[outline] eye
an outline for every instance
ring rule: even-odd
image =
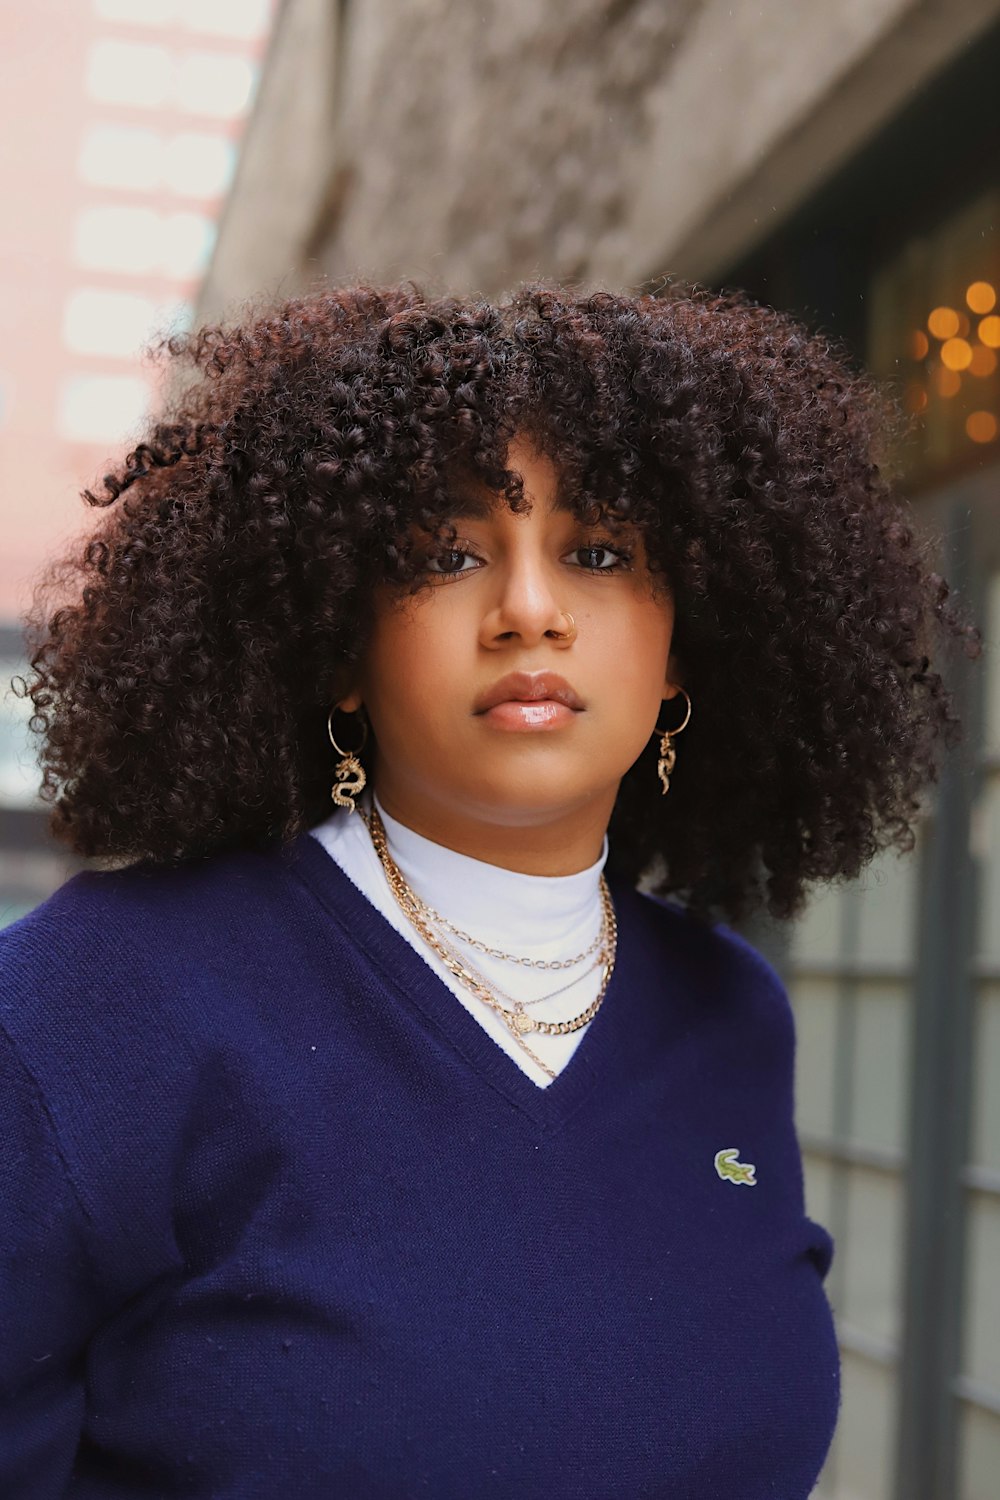
[[[631,560],[631,554],[624,549],[602,542],[593,542],[575,549],[568,556],[578,560],[578,565],[585,570],[597,573],[611,573],[626,568]]]
[[[425,570],[434,574],[448,576],[455,576],[475,570],[479,565],[481,560],[465,548],[443,549],[427,556],[425,562]]]

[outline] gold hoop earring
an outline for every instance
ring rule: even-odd
[[[570,623],[570,630],[563,632],[552,632],[557,639],[573,640],[577,634],[577,629],[574,618],[570,612],[564,610],[560,612]]]
[[[368,731],[365,719],[359,715],[362,732],[361,744],[352,751],[346,751],[336,743],[332,728],[332,716],[339,706],[333,705],[328,716],[328,732],[331,743],[341,758],[336,767],[336,780],[331,789],[331,798],[334,804],[355,811],[355,798],[366,785],[367,777],[358,757],[367,742]]]
[[[658,725],[654,732],[661,735],[660,755],[657,767],[657,772],[662,783],[662,791],[665,796],[669,788],[669,778],[674,768],[676,757],[676,750],[672,742],[674,737],[686,727],[691,716],[691,700],[684,687],[678,687],[678,691],[684,694],[687,704],[687,712],[681,724],[672,730],[661,730]]]

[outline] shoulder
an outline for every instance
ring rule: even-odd
[[[141,876],[133,868],[108,872],[86,870],[75,875],[24,916],[0,930],[0,1017],[5,1007],[16,1006],[19,1011],[35,997],[58,995],[66,988],[76,991],[99,988],[113,981],[107,965],[125,971],[140,963],[145,925],[139,920],[145,891]]]
[[[783,981],[773,965],[748,939],[723,922],[710,922],[692,915],[680,902],[640,890],[627,892],[633,909],[648,941],[661,949],[668,948],[674,958],[712,978],[733,978],[761,985],[772,993],[784,991]]]
[[[263,941],[271,919],[277,927],[283,882],[275,877],[284,859],[280,849],[262,854],[239,852],[168,866],[145,862],[113,870],[85,870],[75,875],[31,911],[0,931],[0,1025],[26,1045],[55,1037],[99,1040],[103,1029],[122,1040],[166,1028],[173,1032],[181,1028],[190,997],[206,994],[204,976],[216,972],[227,947]]]
[[[724,923],[694,917],[679,901],[632,889],[625,893],[635,930],[640,932],[647,965],[669,977],[672,984],[684,988],[693,1010],[705,1021],[715,1020],[743,1037],[766,1034],[781,1050],[794,1052],[795,1036],[794,1018],[785,984],[775,967],[748,939]]]
[[[74,876],[32,911],[0,931],[0,1083],[17,1076],[33,1093],[38,1135],[50,1125],[94,1223],[114,1221],[116,1200],[147,1203],[143,1179],[168,1181],[188,1137],[188,1120],[199,1119],[199,1133],[207,1134],[230,1076],[231,1058],[242,1057],[247,1008],[254,1003],[256,975],[269,947],[281,947],[273,932],[289,929],[289,914],[282,902],[281,853],[258,855],[239,853],[171,867],[143,864],[111,871],[86,870]],[[0,1128],[7,1128],[11,1099],[0,1098]]]
[[[0,931],[0,989],[26,963],[55,975],[61,970],[74,970],[81,979],[80,958],[102,958],[149,967],[160,955],[161,945],[195,932],[199,916],[206,922],[231,920],[250,900],[265,899],[290,845],[259,854],[242,850],[169,865],[144,861],[113,870],[85,870],[73,876],[31,911]]]

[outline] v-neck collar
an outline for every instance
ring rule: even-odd
[[[432,967],[364,895],[317,840],[307,832],[298,836],[289,847],[291,871],[303,881],[350,941],[363,948],[372,963],[399,994],[418,1009],[440,1037],[513,1106],[549,1132],[563,1124],[600,1081],[614,1074],[636,1022],[634,999],[641,989],[638,976],[630,975],[630,959],[636,948],[629,938],[637,892],[609,876],[608,881],[618,920],[619,936],[615,968],[602,1002],[575,1051],[550,1084],[539,1087],[472,1016]]]

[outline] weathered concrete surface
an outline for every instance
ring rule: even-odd
[[[296,289],[303,250],[318,214],[334,141],[338,40],[336,7],[327,0],[283,0],[266,60],[256,102],[243,140],[237,175],[225,207],[213,260],[200,292],[196,316],[203,323],[244,300],[261,294]]]
[[[204,318],[255,292],[304,287],[321,271],[335,280],[415,278],[427,286],[498,292],[533,274],[632,287],[665,274],[709,281],[758,240],[1000,13],[1000,0],[718,0],[577,0],[564,4],[525,0],[364,0],[346,7],[347,24],[338,38],[330,0],[286,0],[246,152],[198,313]]]
[[[922,87],[1000,14],[997,0],[807,0],[759,0],[743,6],[708,0],[687,35],[674,72],[647,102],[651,129],[645,144],[642,175],[651,181],[648,191],[634,180],[618,263],[626,275],[649,275],[664,270],[709,280],[755,243],[898,112]],[[611,264],[599,268],[604,275],[615,272]]]

